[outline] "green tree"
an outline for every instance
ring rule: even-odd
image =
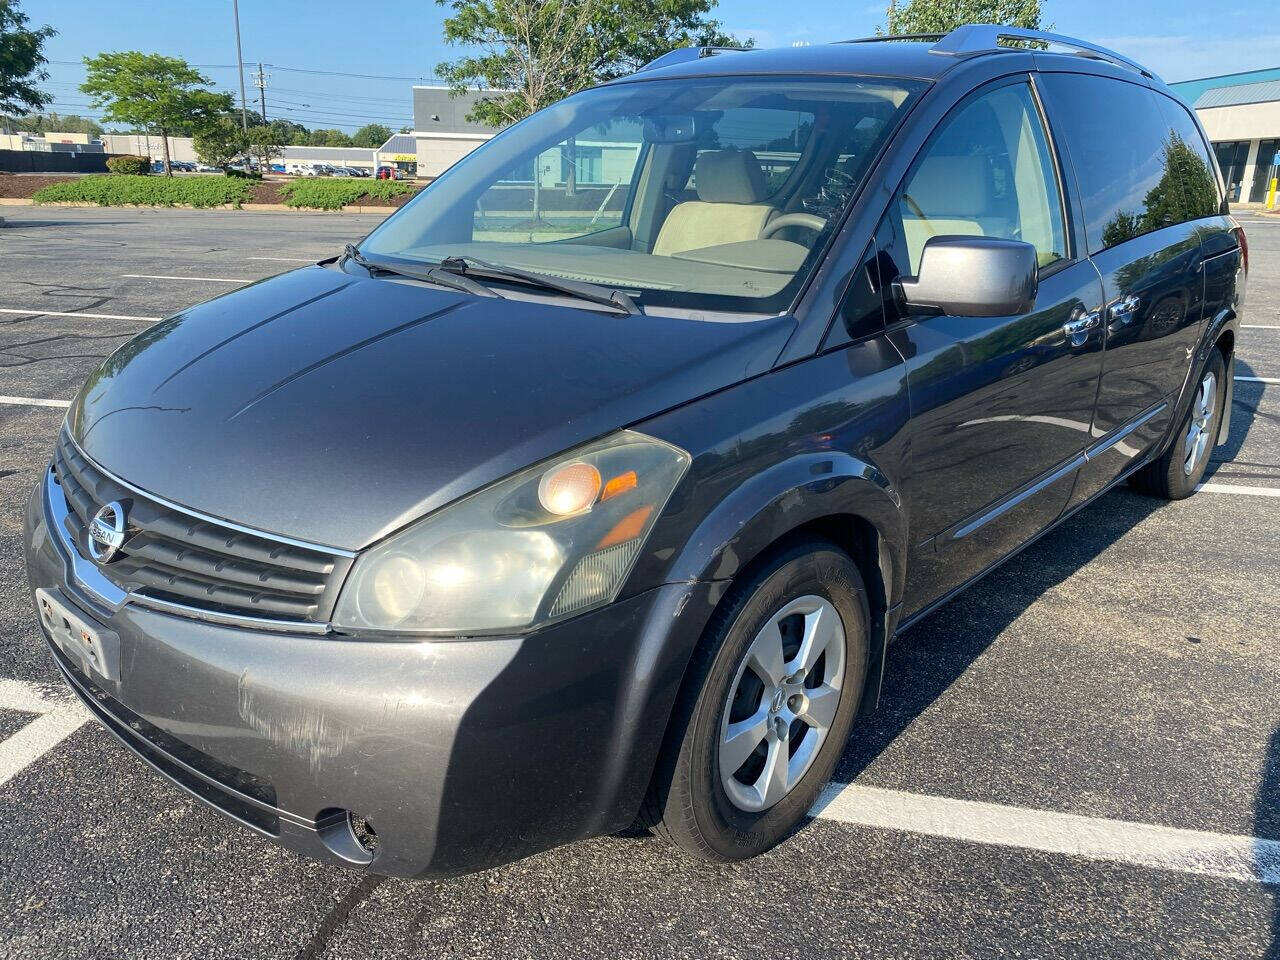
[[[34,30],[28,28],[28,18],[21,10],[16,0],[0,0],[0,115],[23,114],[43,108],[52,98],[36,87],[35,83],[46,80],[49,74],[42,67],[48,62],[42,51],[45,42],[57,32],[48,25]]]
[[[310,145],[315,146],[346,147],[351,146],[351,137],[341,130],[328,128],[321,128],[311,131],[310,138]]]
[[[360,147],[375,148],[380,147],[392,136],[392,132],[386,125],[375,123],[370,123],[358,129],[350,138],[353,146]]]
[[[278,131],[270,125],[257,125],[249,128],[246,134],[250,152],[258,158],[260,171],[266,172],[272,159],[281,156],[283,146]]]
[[[236,159],[247,152],[249,145],[248,137],[242,128],[239,118],[224,114],[208,124],[194,137],[193,145],[198,158],[204,163],[225,170]]]
[[[444,22],[445,41],[469,49],[462,58],[438,65],[435,72],[458,93],[471,89],[495,91],[478,101],[468,118],[495,126],[510,124],[572,93],[625,74],[671,50],[688,45],[744,46],[722,31],[719,22],[707,17],[716,0],[435,0],[452,11]]]
[[[49,132],[80,133],[93,137],[99,137],[103,132],[102,126],[92,119],[73,114],[60,115],[54,111],[47,114],[38,113],[23,117],[14,118],[0,116],[0,126],[10,127],[17,131],[38,134]]]
[[[305,126],[282,118],[270,120],[269,126],[275,131],[276,138],[280,144],[309,144],[309,131]]]
[[[887,10],[887,26],[884,31],[891,35],[908,34],[945,34],[965,24],[978,23],[993,23],[1029,29],[1041,29],[1041,0],[908,0],[901,4],[894,0],[890,0]]]
[[[172,175],[168,137],[176,134],[198,132],[232,109],[232,95],[207,89],[211,81],[189,66],[184,60],[134,51],[128,51],[83,58],[88,76],[80,89],[90,96],[93,106],[104,108],[103,116],[106,121],[131,125],[158,134],[164,144],[164,166],[166,175]]]

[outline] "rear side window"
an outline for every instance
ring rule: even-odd
[[[1175,177],[1177,187],[1182,199],[1181,208],[1175,211],[1179,221],[1187,221],[1214,216],[1219,212],[1221,199],[1217,179],[1213,170],[1212,160],[1199,129],[1184,105],[1162,94],[1157,94],[1156,99],[1163,112],[1169,127],[1169,135],[1165,146],[1167,167]]]
[[[1095,253],[1166,226],[1211,214],[1207,187],[1211,187],[1216,206],[1216,189],[1202,141],[1189,118],[1180,123],[1160,102],[1164,97],[1143,86],[1094,75],[1046,74],[1040,77],[1051,119],[1073,161],[1083,205],[1089,250]]]

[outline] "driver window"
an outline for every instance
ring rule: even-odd
[[[911,274],[917,273],[924,244],[933,236],[978,236],[1025,241],[1035,247],[1041,268],[1064,257],[1066,246],[1062,202],[1043,124],[1027,84],[1002,87],[975,100],[944,121],[914,169],[897,203],[896,216],[908,252]]]

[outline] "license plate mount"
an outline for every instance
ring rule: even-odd
[[[44,627],[60,650],[88,673],[110,680],[118,680],[119,642],[115,634],[85,616],[55,591],[40,588],[36,589],[36,603],[38,614]]]

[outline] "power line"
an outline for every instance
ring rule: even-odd
[[[264,66],[284,72],[361,79],[410,82],[439,79],[433,76],[404,76],[365,74],[291,67],[265,62]],[[188,64],[195,69],[213,69],[234,70],[238,69],[236,64]],[[81,61],[49,60],[49,63],[61,65],[84,66]]]
[[[356,94],[340,94],[323,91],[315,91],[302,88],[295,88],[276,86],[272,90],[286,93],[307,95],[313,98],[317,98],[361,102],[375,102],[402,105],[406,102],[406,97],[380,97],[364,96]]]
[[[326,109],[329,105],[322,104],[315,107],[311,104],[277,98],[272,98],[272,104],[278,109],[289,109],[295,111],[303,110],[320,115],[327,115],[357,119],[370,118],[378,118],[396,120],[406,119],[412,114],[408,111],[401,113],[365,111],[337,110]]]
[[[433,78],[418,76],[398,76],[352,73],[287,67],[276,64],[266,64],[274,69],[286,72],[363,79],[409,82],[424,80]]]

